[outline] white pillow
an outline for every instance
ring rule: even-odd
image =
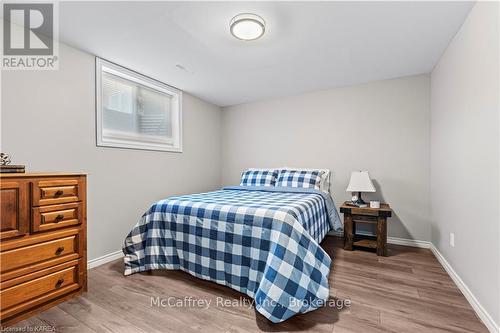
[[[314,169],[300,168],[286,167],[282,167],[284,168],[280,168],[280,170],[287,169],[287,170],[310,171],[320,171],[321,173],[320,190],[328,194],[329,194],[330,186],[330,174],[331,174],[330,170],[326,169]]]

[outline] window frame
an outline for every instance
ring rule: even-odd
[[[113,63],[96,56],[95,76],[96,74],[96,145],[102,147],[123,148],[145,150],[175,152],[182,152],[182,91],[178,89],[144,75]],[[125,133],[113,135],[107,135],[103,136],[103,116],[102,93],[102,75],[103,71],[110,74],[171,96],[172,100],[172,140],[167,140],[163,141],[152,138],[148,140],[147,136],[142,136],[142,139],[134,140],[134,137],[140,138],[140,135],[128,135]]]

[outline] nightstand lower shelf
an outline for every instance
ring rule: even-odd
[[[377,248],[377,242],[376,237],[363,236],[363,237],[357,240],[356,241],[356,236],[352,246],[358,247],[361,247],[375,249]]]

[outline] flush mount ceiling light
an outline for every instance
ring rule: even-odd
[[[230,23],[230,31],[233,36],[241,40],[249,41],[258,39],[264,34],[265,30],[265,22],[263,18],[255,14],[248,13],[245,13],[234,16],[231,20]]]

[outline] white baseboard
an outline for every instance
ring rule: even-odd
[[[388,237],[387,240],[388,243],[391,244],[406,246],[421,248],[425,248],[427,249],[431,248],[431,242],[411,239],[402,238],[394,237]],[[328,234],[331,235],[336,236],[343,237],[343,232],[342,232],[333,231]],[[362,235],[372,236],[374,235],[368,232],[358,231],[357,230],[357,234]]]
[[[388,237],[387,242],[390,244],[400,245],[427,249],[431,248],[432,244],[431,242],[427,241],[409,239],[394,237]]]
[[[440,263],[468,301],[478,316],[482,321],[491,333],[500,333],[499,325],[495,322],[491,316],[484,308],[473,294],[466,284],[454,270],[445,258],[432,243],[430,248],[433,253]]]
[[[91,269],[99,266],[112,261],[123,257],[123,251],[119,250],[94,259],[88,260],[87,265],[88,269]]]

